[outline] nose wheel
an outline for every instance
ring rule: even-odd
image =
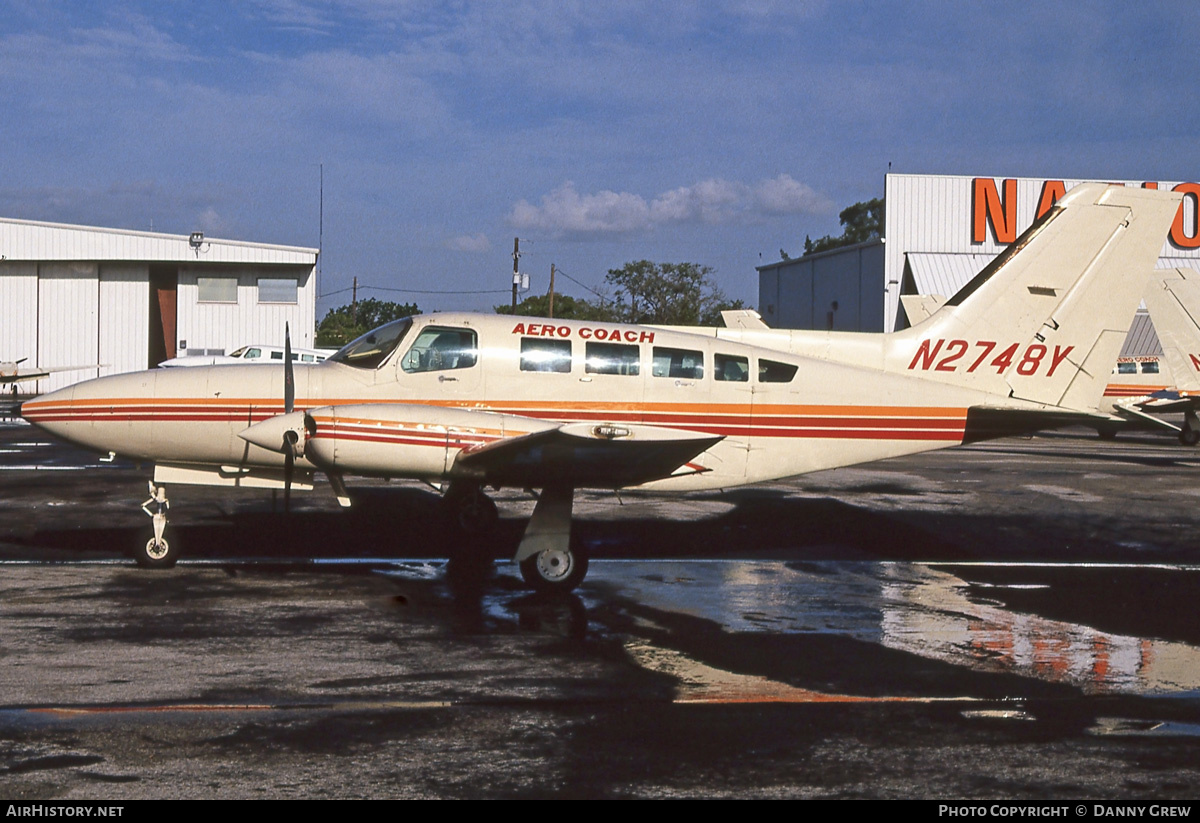
[[[135,555],[138,565],[149,568],[169,568],[175,565],[177,560],[177,551],[173,550],[163,535],[168,521],[167,513],[169,505],[165,486],[159,486],[150,480],[149,487],[150,498],[142,504],[142,509],[153,521],[154,535],[144,546],[136,551]]]

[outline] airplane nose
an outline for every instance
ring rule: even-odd
[[[65,436],[70,420],[70,409],[74,396],[74,385],[23,402],[17,410],[22,418],[56,435]]]

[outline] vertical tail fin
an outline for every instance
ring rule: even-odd
[[[889,367],[1021,400],[1083,411],[1095,411],[1182,197],[1179,193],[1085,183],[1073,189],[925,323],[895,335],[889,353]]]

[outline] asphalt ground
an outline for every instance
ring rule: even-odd
[[[1200,453],[1148,434],[1103,441],[1085,432],[1007,440],[723,492],[667,497],[579,493],[575,528],[593,556],[590,576],[573,597],[542,598],[528,592],[505,557],[518,538],[533,501],[519,489],[499,493],[501,528],[480,549],[500,560],[485,572],[447,559],[465,548],[440,513],[435,491],[416,484],[374,482],[352,486],[356,507],[340,511],[327,486],[294,495],[288,515],[270,493],[173,487],[170,535],[186,556],[172,571],[139,570],[125,557],[151,534],[143,512],[148,468],[98,461],[23,425],[0,426],[0,799],[684,797],[1190,800],[1200,784],[1200,571],[1194,535]]]

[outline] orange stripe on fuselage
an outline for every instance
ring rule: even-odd
[[[597,403],[577,401],[498,401],[483,405],[476,401],[412,400],[405,405],[498,412],[556,421],[620,420],[734,436],[870,439],[898,439],[959,440],[964,432],[967,414],[966,408],[934,407],[767,404],[665,403]],[[248,425],[284,412],[278,398],[86,398],[50,403],[34,401],[25,405],[26,416],[33,422],[235,422]],[[397,403],[395,399],[301,398],[294,405],[298,409],[367,404]],[[338,424],[398,426],[398,421],[354,418]]]

